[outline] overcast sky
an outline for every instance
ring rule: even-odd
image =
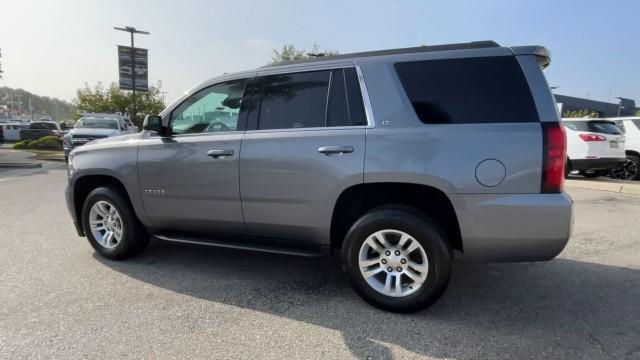
[[[129,34],[112,30],[113,26],[129,25],[152,32],[149,36],[137,36],[136,45],[149,49],[150,82],[161,80],[169,102],[198,83],[219,74],[261,66],[270,61],[272,50],[290,42],[300,48],[310,48],[313,43],[344,53],[358,51],[491,39],[507,46],[541,44],[551,49],[552,63],[547,73],[550,84],[558,87],[556,93],[612,101],[617,96],[628,97],[640,102],[640,1],[562,1],[558,0],[412,1],[206,1],[172,0],[124,1],[60,0],[56,1],[0,0],[0,44],[4,74],[0,86],[23,88],[34,93],[70,100],[84,83],[117,82],[117,63],[116,44],[129,44]]]

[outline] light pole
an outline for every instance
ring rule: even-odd
[[[619,100],[617,113],[617,117],[620,117],[621,110],[624,109],[624,106],[622,106],[622,102],[623,98],[619,97],[617,97],[615,98]]]
[[[150,33],[146,31],[138,30],[134,27],[129,26],[121,27],[114,27],[115,30],[129,32],[131,41],[131,54],[132,60],[131,64],[132,70],[132,93],[133,103],[132,108],[131,121],[134,122],[136,118],[137,113],[136,104],[136,84],[135,80],[136,76],[135,65],[134,37],[134,34],[142,34],[149,35]]]

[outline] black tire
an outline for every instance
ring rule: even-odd
[[[141,253],[147,247],[149,240],[149,235],[137,218],[128,199],[115,188],[109,187],[98,187],[91,192],[87,197],[82,208],[82,222],[84,231],[91,246],[103,257],[114,260],[120,260],[132,257]],[[99,201],[105,201],[114,207],[120,215],[122,223],[122,237],[112,249],[102,246],[96,239],[91,231],[90,222],[90,211],[93,205]]]
[[[394,312],[407,313],[423,310],[437,301],[445,291],[450,278],[452,258],[452,251],[444,233],[431,219],[411,208],[399,207],[385,207],[372,210],[364,215],[354,223],[345,238],[341,252],[343,269],[346,273],[352,287],[357,294],[370,304],[381,309]],[[419,243],[426,252],[428,260],[428,268],[426,281],[414,292],[408,295],[400,297],[392,297],[377,291],[366,281],[359,268],[359,255],[361,246],[371,234],[384,229],[393,229],[407,233]]]
[[[567,157],[565,164],[564,177],[567,178],[569,177],[571,170],[571,162]]]
[[[636,181],[640,180],[640,157],[635,155],[629,154],[626,155],[627,161],[621,168],[611,170],[610,175],[612,179],[616,179],[631,180]],[[635,171],[635,174],[630,174],[629,171]]]
[[[607,171],[605,170],[598,170],[586,171],[582,170],[579,174],[586,178],[595,178],[603,176],[607,174]]]

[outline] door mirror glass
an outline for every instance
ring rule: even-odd
[[[143,125],[143,130],[157,133],[161,135],[165,133],[164,128],[162,124],[162,119],[160,116],[156,115],[147,115],[144,120]]]

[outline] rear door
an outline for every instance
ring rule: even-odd
[[[240,186],[244,218],[249,231],[253,234],[318,243],[328,243],[331,218],[334,204],[341,191],[354,184],[363,183],[366,120],[355,69],[351,67],[342,69],[260,74],[252,88],[253,94],[246,107],[251,108],[248,117],[248,128],[243,139],[240,166]]]
[[[138,165],[140,188],[146,214],[153,227],[161,229],[213,233],[232,233],[244,230],[239,191],[239,157],[243,126],[239,119],[240,105],[246,80],[242,79],[216,84],[199,91],[190,96],[170,113],[172,137],[151,136],[140,143]]]

